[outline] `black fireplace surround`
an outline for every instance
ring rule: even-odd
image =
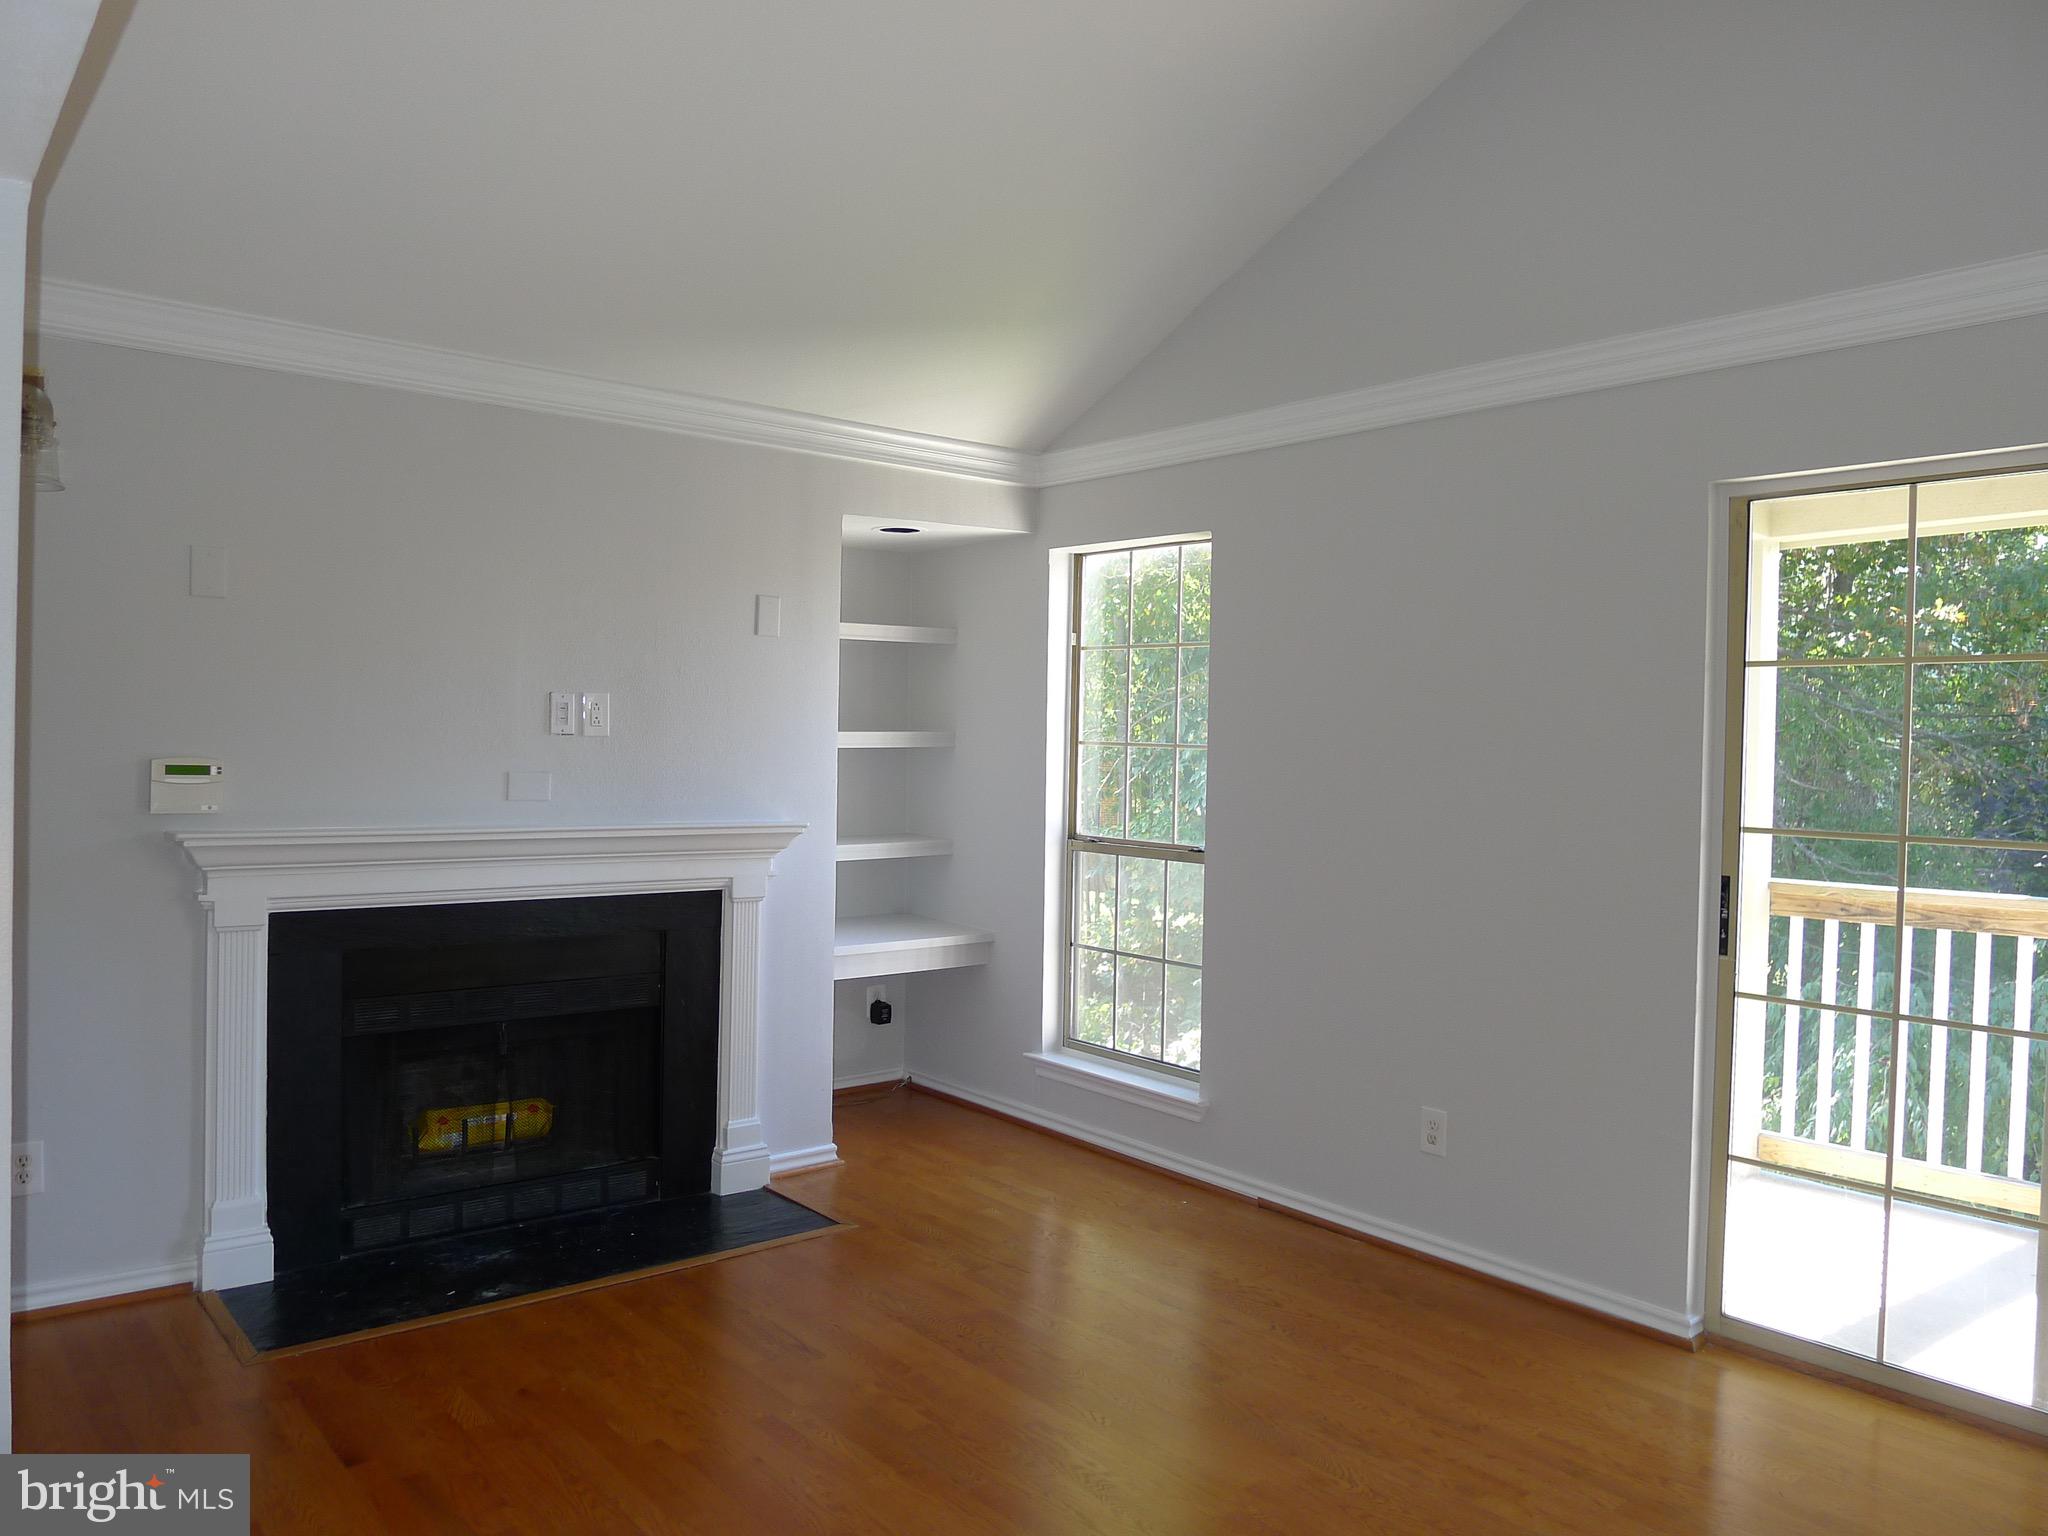
[[[716,1111],[721,905],[717,891],[275,914],[270,924],[267,1113],[269,1220],[279,1275],[405,1244],[540,1221],[560,1215],[710,1191]]]

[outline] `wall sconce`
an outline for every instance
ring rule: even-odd
[[[23,375],[20,455],[31,473],[33,486],[38,490],[55,491],[63,489],[59,468],[59,450],[54,409],[44,387],[44,375],[38,370],[25,370]]]

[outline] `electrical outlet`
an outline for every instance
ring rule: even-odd
[[[609,693],[586,693],[581,696],[582,733],[589,736],[609,736],[612,729],[612,709]]]
[[[44,1145],[40,1140],[13,1145],[11,1164],[11,1189],[14,1196],[38,1195],[44,1191]]]
[[[1422,1111],[1422,1150],[1427,1154],[1443,1157],[1447,1155],[1447,1115],[1443,1110],[1424,1107]]]

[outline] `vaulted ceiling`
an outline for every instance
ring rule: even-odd
[[[1041,446],[1113,384],[1336,175],[1386,133],[1520,5],[1517,0],[507,0],[141,0],[102,25],[100,77],[46,190],[41,257],[45,276],[653,386],[1029,450]]]

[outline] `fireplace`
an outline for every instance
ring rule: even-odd
[[[270,924],[268,1143],[270,1225],[280,1273],[327,1263],[354,1253],[710,1189],[716,1082],[721,898],[713,891],[280,914]]]
[[[804,831],[793,823],[696,823],[628,827],[232,830],[173,834],[196,868],[207,921],[206,1227],[199,1257],[199,1287],[210,1292],[270,1280],[277,1271],[422,1241],[437,1222],[487,1232],[601,1206],[707,1190],[721,1196],[763,1187],[772,1168],[758,1107],[762,909],[775,857]],[[792,1168],[832,1159],[828,1144],[784,1155]]]

